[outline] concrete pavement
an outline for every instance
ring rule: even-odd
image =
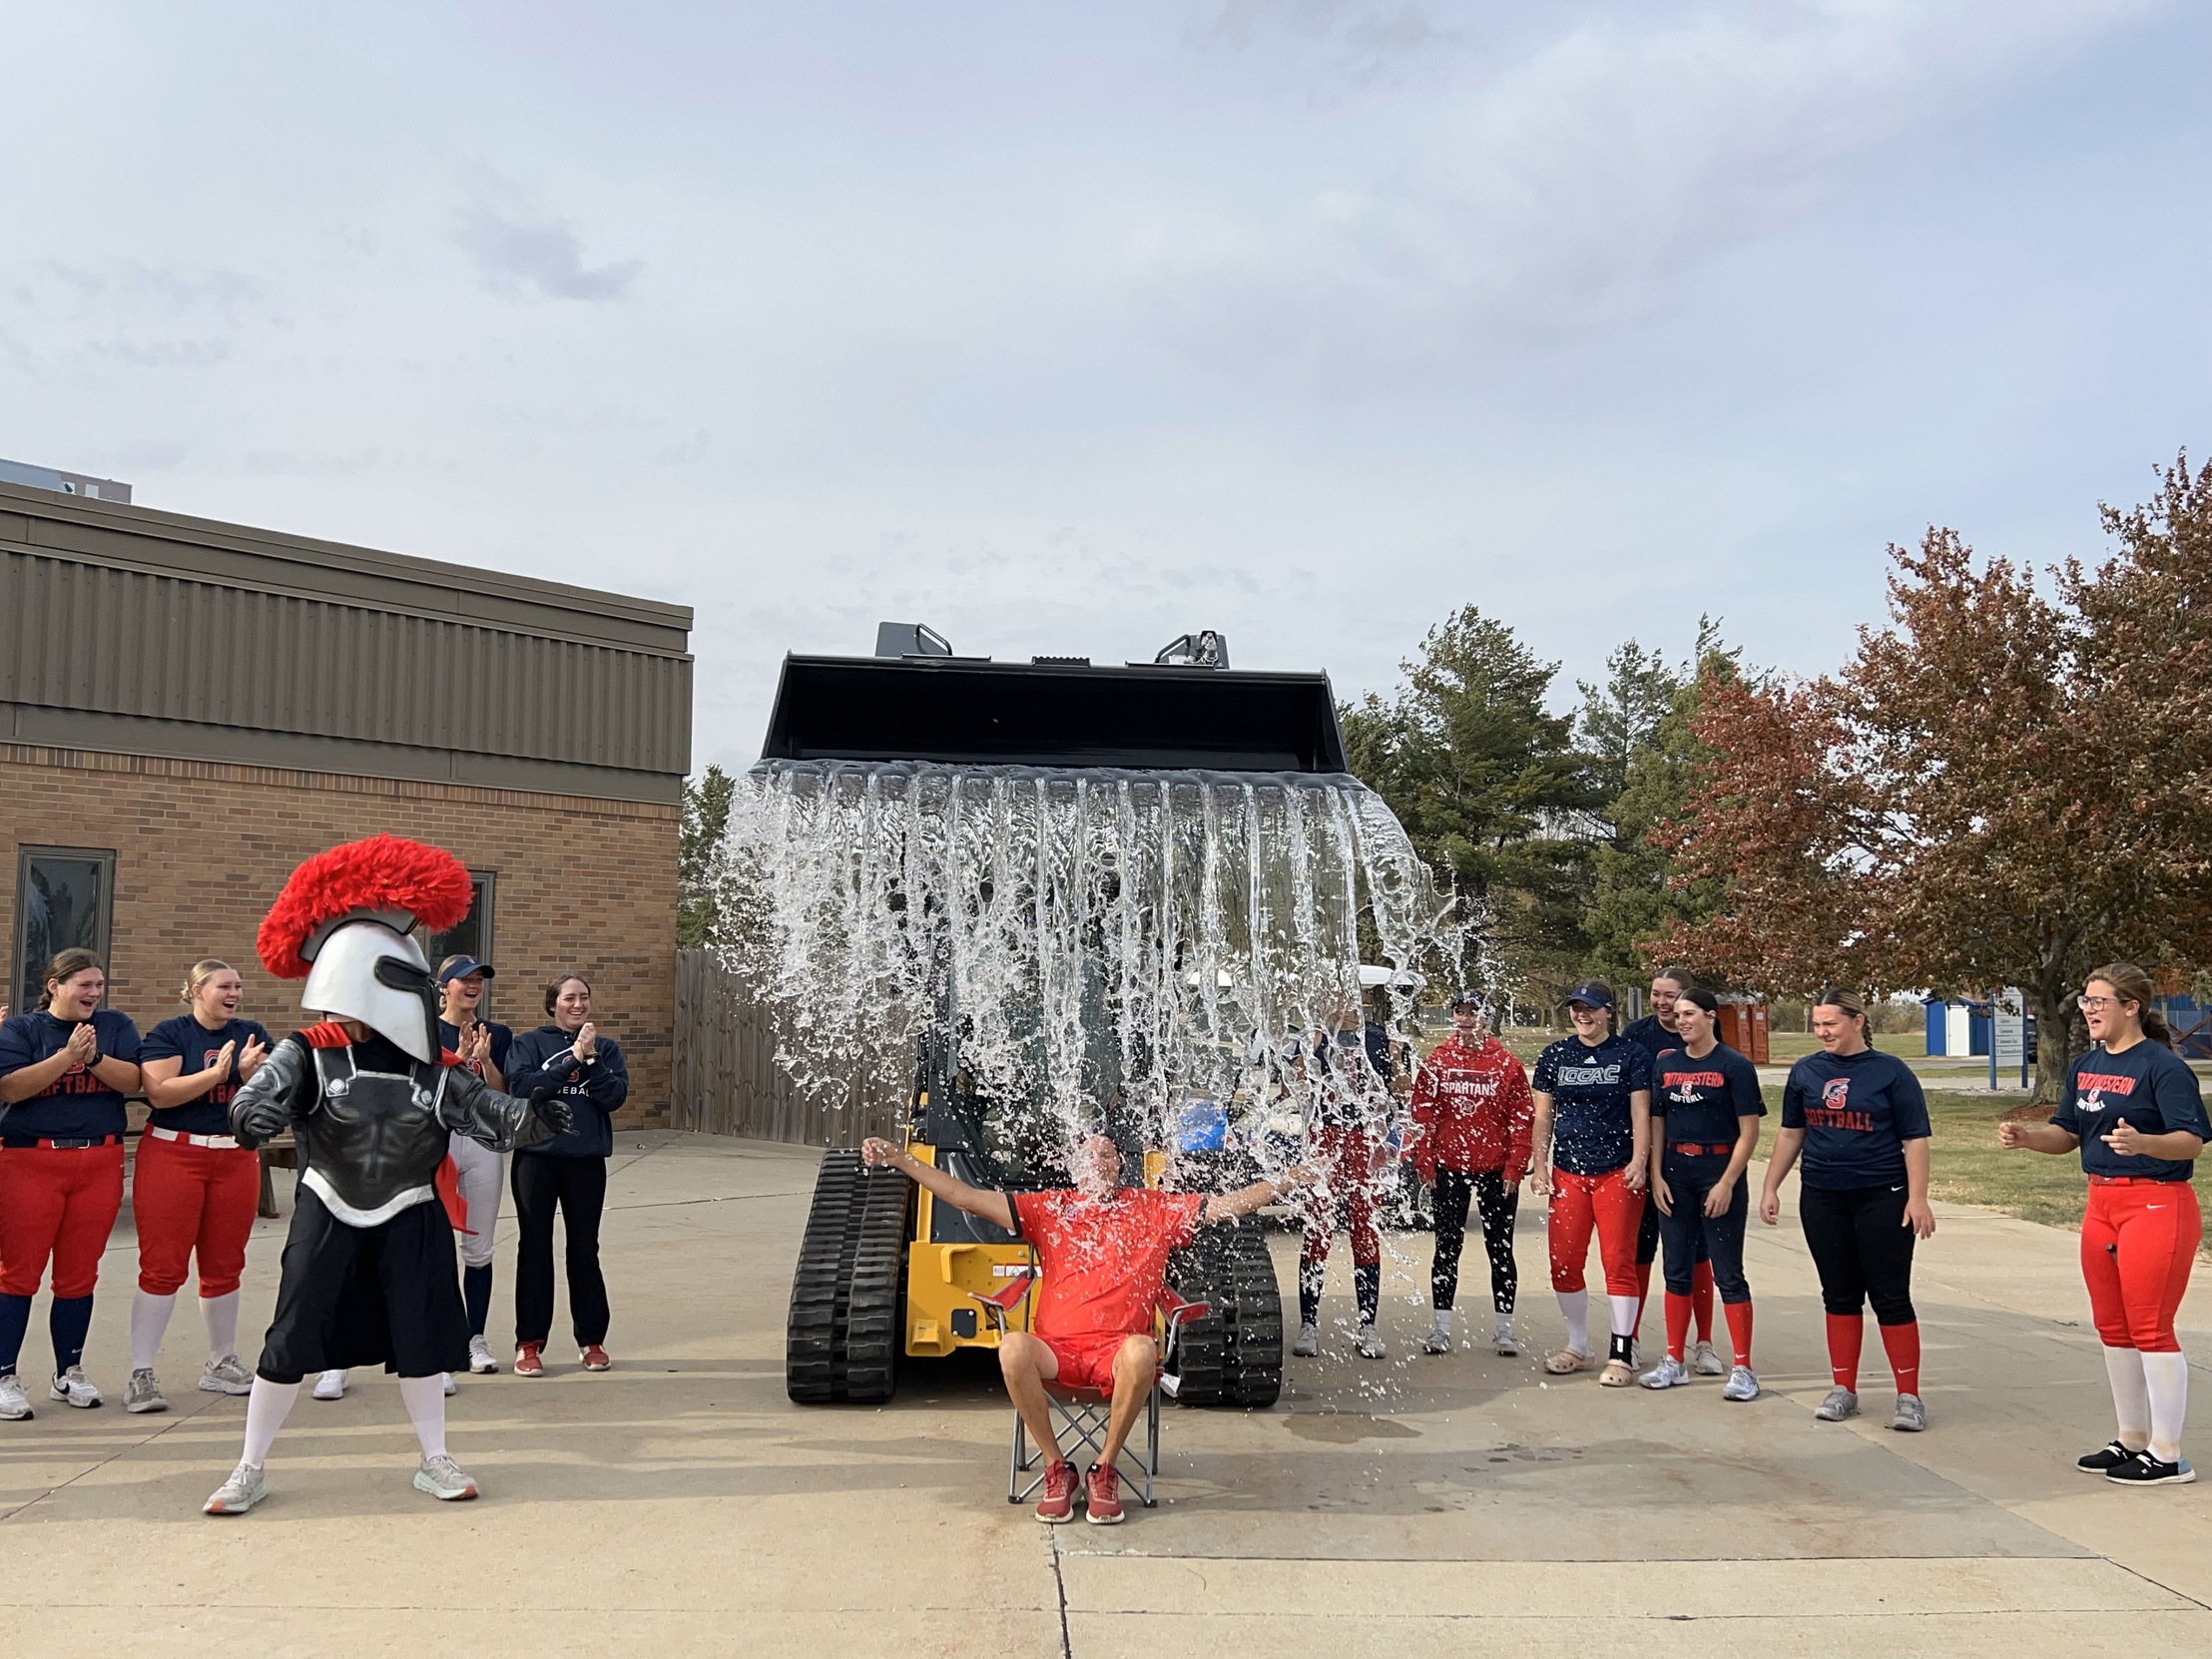
[[[1396,1238],[1383,1315],[1393,1357],[1363,1364],[1337,1329],[1321,1362],[1292,1362],[1284,1402],[1269,1412],[1170,1411],[1161,1504],[1118,1529],[1042,1528],[1002,1501],[1008,1415],[987,1363],[909,1368],[889,1408],[795,1408],[782,1395],[783,1308],[816,1156],[799,1149],[664,1134],[620,1137],[605,1234],[618,1370],[588,1377],[561,1346],[547,1380],[465,1379],[452,1406],[452,1449],[486,1491],[477,1503],[440,1507],[409,1489],[413,1443],[391,1382],[369,1377],[333,1405],[302,1399],[272,1459],[270,1502],[233,1521],[201,1517],[197,1505],[236,1460],[244,1401],[193,1391],[202,1346],[189,1296],[174,1323],[161,1370],[176,1409],[159,1417],[41,1405],[36,1422],[0,1425],[0,1592],[19,1648],[42,1655],[238,1652],[266,1655],[733,1653],[1107,1655],[1238,1644],[1283,1654],[1577,1653],[1678,1648],[1704,1655],[2212,1653],[2212,1485],[2128,1493],[2071,1471],[2071,1459],[2110,1433],[2102,1371],[2066,1233],[1947,1206],[1918,1275],[1932,1431],[1916,1438],[1887,1430],[1887,1372],[1870,1331],[1860,1423],[1813,1423],[1826,1376],[1814,1279],[1795,1225],[1755,1232],[1750,1261],[1766,1399],[1728,1405],[1714,1382],[1660,1395],[1543,1378],[1537,1356],[1559,1337],[1534,1213],[1521,1222],[1525,1357],[1413,1355],[1425,1317],[1426,1236]],[[118,1400],[135,1250],[126,1218],[107,1261],[89,1368]],[[267,1318],[283,1224],[263,1223],[250,1254],[247,1326]],[[1462,1327],[1486,1335],[1486,1268],[1472,1250],[1462,1277]],[[2184,1345],[2212,1359],[2212,1293],[2183,1307]],[[496,1309],[504,1320],[513,1281],[504,1237]],[[45,1361],[43,1311],[25,1353],[27,1373]],[[2211,1403],[2192,1439],[2212,1457]]]

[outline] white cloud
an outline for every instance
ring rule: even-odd
[[[576,230],[566,221],[479,201],[463,211],[455,237],[495,291],[516,292],[530,286],[546,297],[590,301],[617,300],[627,295],[644,263],[634,259],[587,267]]]

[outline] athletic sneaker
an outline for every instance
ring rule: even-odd
[[[27,1391],[17,1375],[11,1373],[0,1377],[0,1420],[31,1420],[35,1415]]]
[[[319,1400],[337,1400],[344,1396],[348,1372],[342,1368],[323,1371],[318,1377],[312,1390],[312,1398]]]
[[[1635,1374],[1631,1363],[1609,1358],[1599,1380],[1601,1387],[1626,1387],[1635,1381]]]
[[[1909,1432],[1920,1432],[1925,1430],[1927,1425],[1926,1407],[1919,1395],[1908,1393],[1903,1393],[1898,1396],[1892,1427],[1894,1431]]]
[[[1520,1351],[1520,1346],[1514,1334],[1509,1326],[1502,1326],[1496,1329],[1493,1340],[1493,1344],[1496,1354],[1502,1357],[1516,1357]]]
[[[1684,1363],[1670,1356],[1662,1359],[1659,1365],[1644,1374],[1639,1381],[1645,1388],[1657,1390],[1685,1384],[1690,1381],[1690,1372]]]
[[[1710,1341],[1698,1340],[1695,1345],[1689,1360],[1689,1369],[1693,1375],[1701,1377],[1721,1377],[1729,1374],[1731,1368],[1719,1356]]]
[[[269,1495],[263,1465],[242,1461],[227,1479],[204,1504],[204,1513],[215,1515],[239,1514],[244,1513]]]
[[[232,1395],[251,1394],[254,1380],[253,1374],[244,1368],[236,1353],[219,1359],[211,1359],[206,1365],[198,1383],[201,1390]]]
[[[1118,1489],[1118,1477],[1111,1466],[1092,1464],[1088,1472],[1085,1497],[1086,1519],[1089,1524],[1100,1525],[1120,1524],[1125,1517]]]
[[[1043,1475],[1042,1496],[1034,1511],[1036,1520],[1049,1524],[1063,1523],[1072,1519],[1073,1500],[1077,1479],[1075,1467],[1071,1461],[1062,1459],[1048,1462]]]
[[[1293,1344],[1291,1352],[1294,1357],[1303,1358],[1317,1357],[1320,1351],[1320,1341],[1318,1327],[1311,1324],[1305,1324],[1300,1327],[1299,1333]]]
[[[1750,1368],[1738,1366],[1731,1370],[1728,1381],[1722,1391],[1722,1399],[1732,1401],[1748,1401],[1758,1398],[1762,1390],[1756,1375]]]
[[[518,1345],[513,1371],[517,1377],[540,1378],[545,1374],[542,1358],[543,1343],[529,1342]]]
[[[1437,1356],[1450,1354],[1452,1347],[1452,1339],[1451,1334],[1440,1329],[1432,1328],[1421,1339],[1421,1348],[1423,1353]]]
[[[2158,1459],[2146,1448],[2106,1471],[2106,1479],[2137,1486],[2190,1483],[2197,1479],[2193,1468],[2184,1458],[2169,1462]]]
[[[167,1411],[169,1404],[159,1385],[155,1373],[150,1369],[138,1369],[131,1373],[126,1386],[125,1405],[127,1412],[134,1414]]]
[[[2094,1474],[2104,1474],[2138,1454],[2115,1438],[2101,1448],[2078,1458],[2075,1466],[2081,1471]]]
[[[1387,1347],[1372,1325],[1365,1325],[1359,1328],[1355,1345],[1357,1353],[1363,1358],[1375,1360],[1387,1357]]]
[[[579,1361],[586,1372],[605,1372],[611,1369],[612,1362],[603,1346],[598,1343],[583,1346],[579,1353]]]
[[[481,1333],[470,1338],[468,1370],[473,1375],[495,1375],[501,1370],[499,1363],[490,1350],[486,1339]]]
[[[424,1456],[413,1480],[414,1487],[442,1501],[455,1501],[472,1499],[478,1496],[478,1488],[472,1478],[466,1475],[449,1455]]]
[[[1854,1390],[1839,1385],[1833,1387],[1814,1411],[1814,1419],[1824,1421],[1842,1421],[1860,1414],[1858,1396]]]
[[[81,1366],[73,1366],[52,1379],[50,1385],[50,1397],[67,1403],[74,1408],[94,1408],[103,1404],[103,1396],[98,1388],[89,1381]]]
[[[451,1373],[441,1373],[442,1393],[448,1398],[457,1393],[457,1385]]]

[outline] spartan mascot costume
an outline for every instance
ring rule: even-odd
[[[568,1110],[556,1097],[527,1101],[493,1091],[439,1045],[437,993],[412,927],[443,931],[464,917],[471,899],[468,872],[449,852],[386,834],[332,848],[298,866],[259,931],[258,954],[272,974],[304,980],[300,1002],[326,1020],[285,1037],[232,1102],[231,1123],[241,1145],[257,1147],[295,1127],[301,1165],[276,1306],[249,1400],[243,1461],[205,1505],[208,1514],[241,1514],[267,1495],[263,1464],[307,1373],[380,1364],[393,1373],[424,1453],[414,1486],[441,1500],[474,1498],[478,1488],[446,1452],[443,1374],[466,1369],[469,1337],[447,1204],[449,1131],[504,1152],[569,1130]]]

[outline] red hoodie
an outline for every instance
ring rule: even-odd
[[[1432,1182],[1437,1165],[1463,1172],[1502,1170],[1507,1183],[1518,1182],[1530,1163],[1532,1104],[1525,1068],[1502,1044],[1489,1036],[1469,1045],[1455,1033],[1437,1046],[1419,1066],[1411,1101],[1412,1137],[1410,1156],[1423,1179]]]

